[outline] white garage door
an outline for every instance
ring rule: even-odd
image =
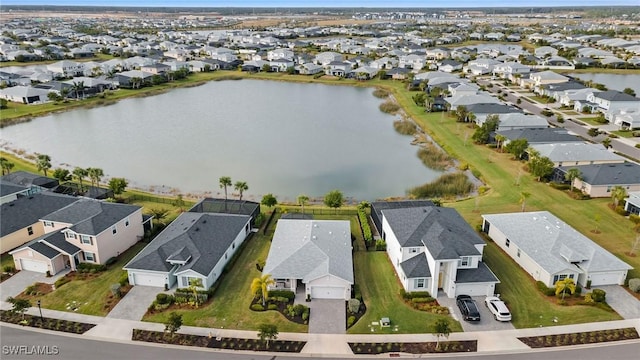
[[[165,283],[165,276],[161,274],[136,273],[134,274],[134,281],[135,285],[148,286],[160,287],[164,287]]]
[[[619,272],[609,272],[605,273],[591,273],[590,276],[591,282],[591,286],[606,285],[613,285],[618,284],[622,274]]]
[[[315,299],[344,299],[345,289],[344,287],[337,287],[319,286],[315,286],[311,288],[311,297]]]
[[[48,269],[47,265],[45,262],[27,259],[20,259],[21,265],[22,270],[32,271],[42,273],[46,273]]]
[[[489,285],[485,284],[457,284],[456,289],[456,295],[485,296],[492,294],[488,294],[489,290]]]

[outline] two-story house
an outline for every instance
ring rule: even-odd
[[[481,261],[485,242],[462,218],[455,209],[439,207],[418,202],[414,204],[410,202],[401,202],[400,208],[385,202],[372,202],[372,212],[375,216],[374,222],[387,245],[387,254],[405,291],[427,291],[436,298],[441,290],[449,299],[461,294],[476,296],[481,295],[494,295],[495,284],[500,282],[490,269]]]

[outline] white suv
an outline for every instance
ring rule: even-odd
[[[504,302],[497,297],[493,296],[485,298],[485,304],[493,315],[496,320],[501,321],[511,321],[511,314],[509,310],[506,306]]]

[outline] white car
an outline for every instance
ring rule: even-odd
[[[485,298],[485,304],[493,315],[496,320],[506,322],[511,321],[511,314],[509,310],[506,306],[504,302],[497,297],[493,296]]]

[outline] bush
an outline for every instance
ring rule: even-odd
[[[56,280],[54,284],[55,288],[58,288],[67,283],[71,281],[70,279],[65,276],[63,277],[62,277],[57,280]]]
[[[359,209],[358,212],[359,221],[361,225],[364,239],[368,247],[370,245],[373,240],[373,237],[371,229],[368,222],[367,215],[364,209]]]
[[[616,207],[615,210],[616,213],[623,216],[627,216],[628,214],[628,213],[624,208],[624,207],[620,205]]]
[[[386,251],[386,242],[382,239],[377,239],[375,247],[376,247],[376,251]]]
[[[28,295],[36,295],[37,290],[36,289],[36,284],[31,284],[33,285],[29,285],[24,291],[25,294]]]
[[[304,321],[308,320],[310,313],[310,309],[308,308],[303,312],[301,317],[303,321]]]
[[[110,258],[105,262],[105,266],[110,266],[116,263],[118,259],[116,257],[112,257]]]
[[[598,289],[594,289],[592,292],[592,297],[595,302],[605,302],[606,297],[606,293],[604,290]]]
[[[458,169],[461,171],[465,171],[469,169],[469,167],[468,163],[464,162],[460,162],[458,166]]]
[[[354,298],[355,299],[349,299],[348,302],[348,311],[351,313],[357,313],[359,310],[361,304],[359,300]]]
[[[635,224],[640,224],[640,216],[639,216],[635,214],[631,214],[630,216],[629,214],[629,220]]]
[[[554,296],[555,294],[555,288],[550,288],[545,285],[542,281],[538,281],[537,280],[536,285],[540,292],[547,296]]]
[[[349,316],[347,320],[347,328],[351,327],[354,324],[356,319],[355,316]]]
[[[354,284],[353,287],[353,298],[360,300],[362,303],[362,294],[360,288],[358,284]]]
[[[91,273],[102,272],[106,270],[107,269],[105,265],[100,264],[80,263],[77,267],[78,272],[83,273]]]
[[[165,304],[169,303],[169,295],[164,293],[158,293],[156,297],[156,302],[159,304]]]
[[[278,308],[279,307],[275,304],[268,304],[267,306],[267,310],[277,310]]]
[[[293,306],[293,311],[296,316],[302,316],[303,313],[308,309],[307,306],[300,304],[298,304]]]
[[[629,280],[629,289],[632,291],[637,293],[640,292],[640,278],[634,278]]]
[[[11,265],[7,265],[3,267],[3,272],[8,273],[14,273],[16,269],[15,268],[15,267]]]
[[[264,307],[260,304],[252,304],[250,308],[251,310],[256,311],[264,311]]]
[[[128,285],[129,282],[128,275],[127,273],[124,273],[119,280],[120,287],[121,286],[125,287],[124,286]]]
[[[115,283],[117,284],[112,284],[110,288],[111,292],[115,297],[120,298],[122,295],[121,291],[121,287],[119,283]]]
[[[434,299],[430,297],[414,297],[416,298],[412,298],[411,301],[413,303],[429,303],[434,301]]]
[[[429,298],[431,297],[429,292],[425,291],[405,292],[402,288],[401,295],[402,295],[404,299],[410,300],[416,298]]]
[[[271,290],[269,291],[268,292],[268,297],[272,297],[276,298],[278,297],[282,297],[286,298],[291,301],[295,299],[295,293],[291,291],[285,290]]]

